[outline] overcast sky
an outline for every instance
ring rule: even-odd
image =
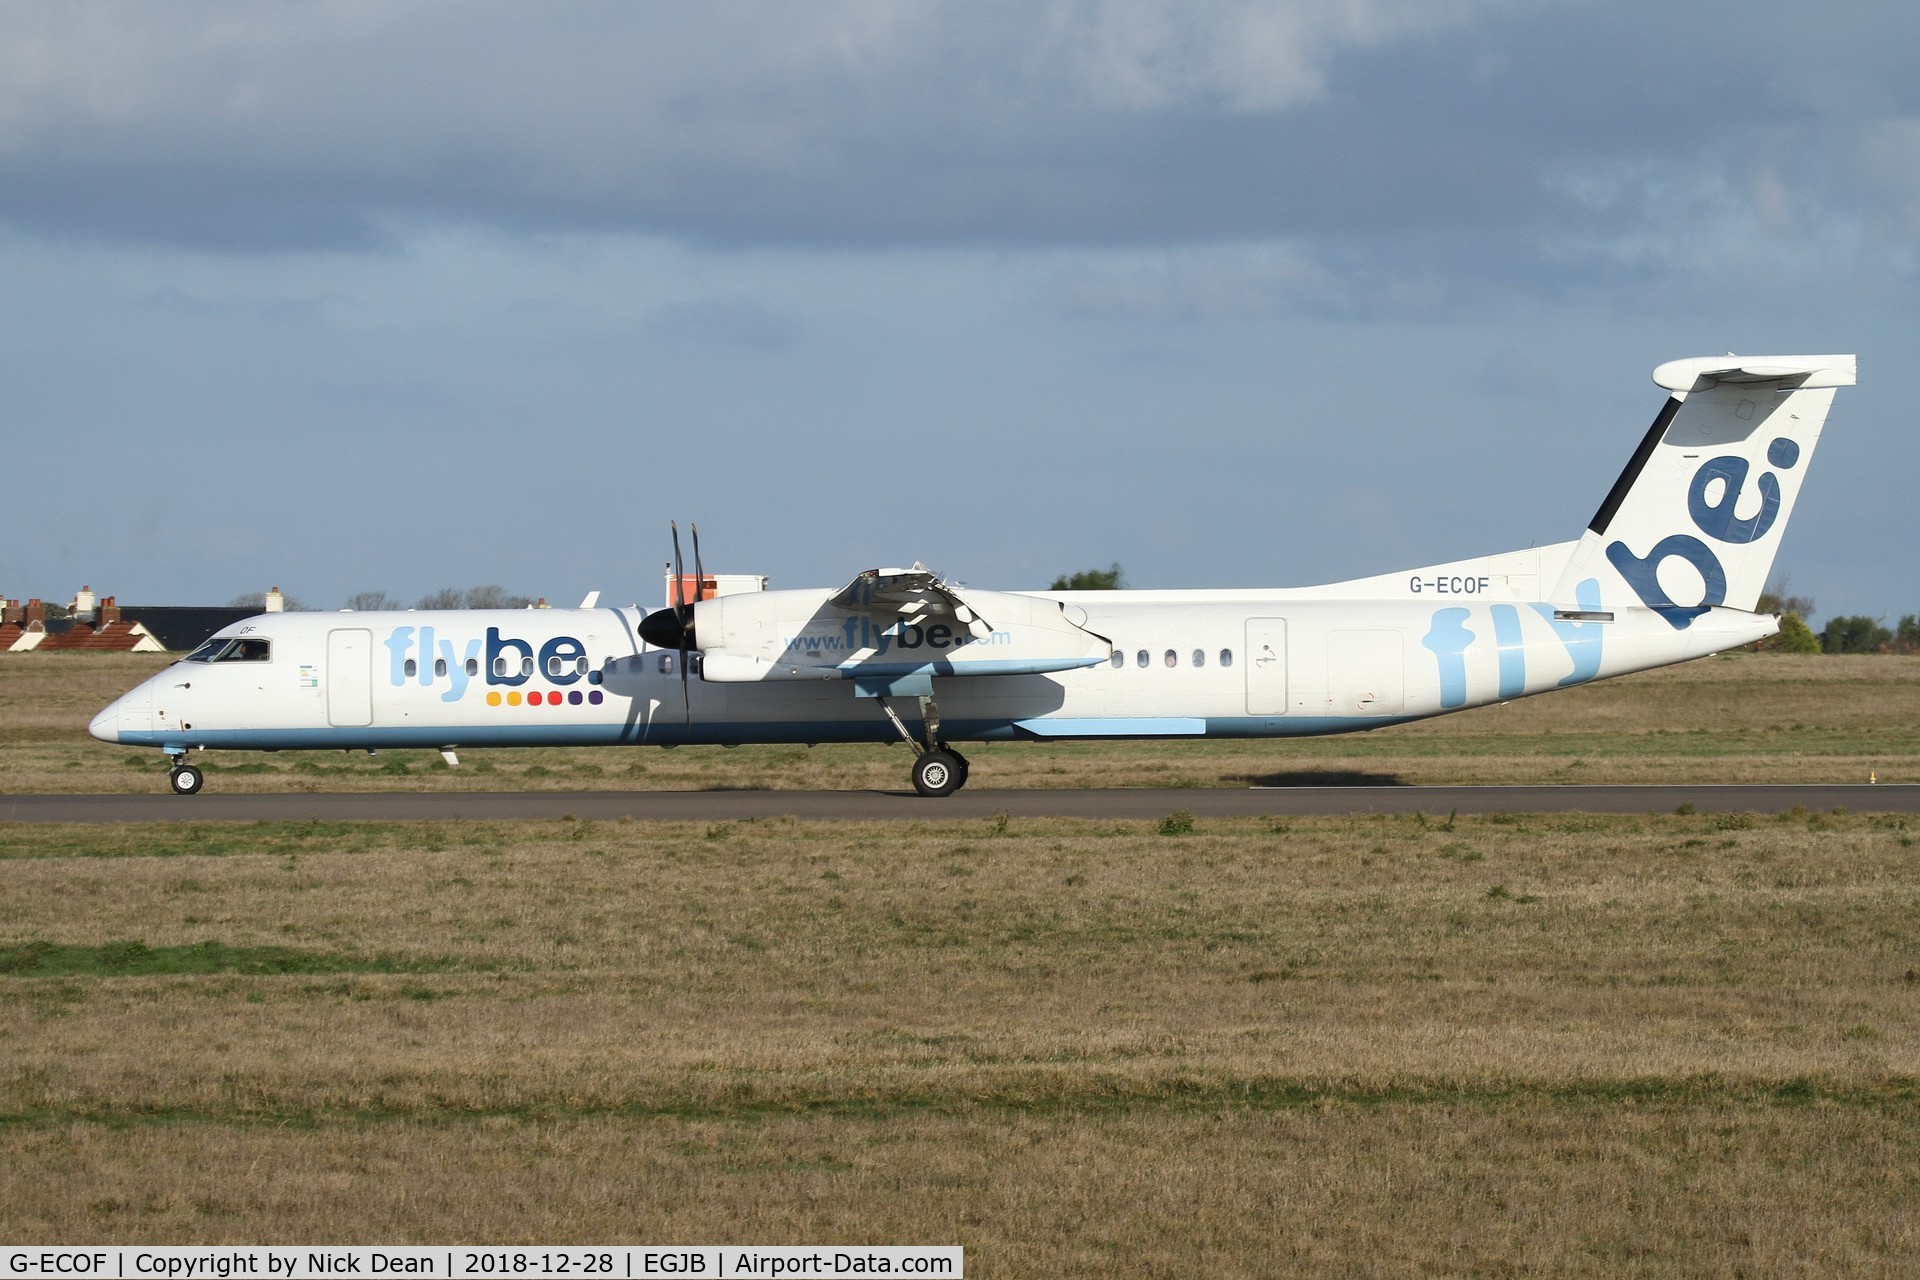
[[[492,582],[569,605],[594,588],[612,602],[658,603],[669,517],[700,522],[709,569],[771,574],[775,586],[838,585],[863,568],[921,560],[962,582],[1015,589],[1118,560],[1134,586],[1296,586],[1575,537],[1660,407],[1651,367],[1689,354],[1859,352],[1863,385],[1842,392],[1780,561],[1820,614],[1920,612],[1911,512],[1920,456],[1910,408],[1920,285],[1920,6],[1897,4],[1328,0],[1264,3],[444,3],[439,0],[155,4],[12,0],[0,9],[0,332],[8,522],[0,546],[0,594],[66,599],[83,581],[128,603],[216,603],[275,583],[320,608],[375,588],[410,601],[436,588]]]

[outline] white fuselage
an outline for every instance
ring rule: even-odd
[[[967,765],[945,742],[1114,737],[1289,737],[1372,729],[1686,660],[1769,637],[1778,621],[1756,610],[1837,389],[1855,384],[1854,356],[1727,356],[1673,360],[1653,374],[1670,395],[1579,539],[1319,587],[1252,591],[993,592],[951,583],[923,567],[865,570],[840,590],[708,592],[695,541],[695,601],[667,612],[627,609],[265,614],[239,624],[109,706],[90,725],[97,738],[161,748],[175,759],[174,789],[197,791],[200,774],[179,760],[188,750],[875,741],[916,738],[915,789],[936,796],[964,783]]]
[[[1285,737],[1375,728],[1679,661],[1765,637],[1776,627],[1772,617],[1716,608],[1683,631],[1643,607],[1592,608],[1588,620],[1571,620],[1548,604],[1469,593],[1368,600],[1326,598],[1324,588],[1297,591],[1030,593],[1085,615],[1084,629],[1112,642],[1100,664],[1040,674],[946,676],[929,666],[944,740],[959,741],[1121,737]],[[177,752],[197,748],[260,749],[889,741],[897,734],[875,697],[863,695],[848,671],[824,668],[818,678],[721,683],[678,671],[679,653],[647,646],[636,634],[643,610],[611,609],[262,614],[219,634],[266,641],[266,655],[176,663],[107,707],[91,724],[96,738]],[[914,698],[893,700],[909,724],[919,716]]]

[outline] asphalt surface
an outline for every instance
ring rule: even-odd
[[[1700,812],[1780,813],[1788,810],[1920,813],[1920,785],[1442,786],[1300,786],[1242,789],[966,790],[940,801],[907,792],[710,791],[648,792],[200,794],[0,795],[0,822],[77,823],[556,819],[723,821],[778,817],[808,820],[948,820],[996,816],[1150,819],[1181,809],[1200,817],[1336,815],[1351,813],[1671,813],[1688,804]]]

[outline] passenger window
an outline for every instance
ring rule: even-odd
[[[564,661],[559,656],[550,656],[547,663],[547,674],[551,677],[557,677],[564,673]]]
[[[444,678],[447,674],[447,664],[444,658],[436,659],[434,673],[437,678]]]
[[[586,657],[583,655],[576,659],[575,666],[575,674],[582,676],[588,673],[589,665]]]
[[[1192,655],[1192,665],[1197,668],[1201,668],[1205,666],[1206,658],[1206,652],[1202,649],[1195,649]]]
[[[669,653],[663,653],[658,657],[657,669],[662,674],[672,674],[674,670],[674,655]]]
[[[523,658],[521,666],[521,675],[529,677],[534,674],[534,661],[531,655]]]
[[[1150,654],[1146,649],[1140,649],[1136,655],[1136,664],[1138,668],[1144,669],[1150,666]]]
[[[1231,667],[1233,664],[1233,653],[1231,649],[1221,649],[1219,657],[1219,662],[1222,667]]]
[[[468,676],[473,677],[478,676],[479,672],[479,664],[477,659],[473,658],[468,658],[465,663],[465,669]]]
[[[1113,668],[1118,669],[1124,668],[1125,660],[1125,655],[1123,651],[1115,647],[1110,656],[1110,664]]]
[[[415,659],[409,658],[404,661],[403,669],[405,677],[412,678],[417,675],[417,663]]]
[[[1169,668],[1173,668],[1177,666],[1178,659],[1176,650],[1168,649],[1164,655],[1164,665]]]
[[[493,661],[493,675],[504,678],[507,674],[507,662],[505,656],[496,656]]]

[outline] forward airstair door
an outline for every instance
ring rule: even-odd
[[[372,644],[370,631],[363,629],[344,629],[328,632],[327,699],[329,724],[338,727],[362,727],[372,724],[371,690]]]

